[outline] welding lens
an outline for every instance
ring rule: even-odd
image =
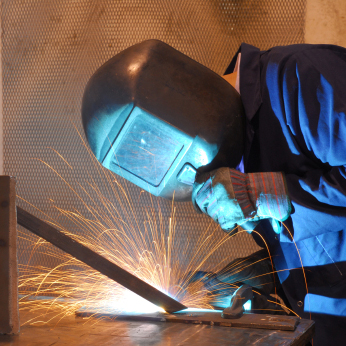
[[[114,166],[118,166],[149,184],[155,187],[159,186],[169,169],[182,151],[184,147],[184,142],[178,132],[171,129],[169,125],[151,116],[143,111],[140,111],[128,127],[117,139],[110,149],[103,163],[108,168],[114,171]]]

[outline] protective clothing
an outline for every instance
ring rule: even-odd
[[[240,92],[244,106],[246,118],[246,136],[244,158],[245,172],[284,172],[287,183],[287,189],[292,205],[292,212],[286,221],[281,233],[276,236],[267,220],[262,220],[256,229],[266,240],[283,288],[293,310],[303,318],[312,318],[316,324],[314,346],[345,344],[346,308],[346,98],[346,48],[329,45],[295,45],[283,47],[277,47],[262,52],[257,48],[243,43],[240,49],[241,53],[240,74]],[[233,72],[238,53],[234,58],[226,73]],[[254,231],[253,236],[260,246],[265,246]]]
[[[230,84],[214,72],[162,42],[157,40],[148,40],[133,46],[119,53],[98,69],[90,79],[85,89],[82,104],[82,117],[85,133],[91,149],[102,165],[144,189],[157,196],[178,200],[189,200],[197,168],[212,163],[217,167],[237,165],[241,159],[244,142],[244,111],[239,95]]]
[[[278,221],[285,221],[291,213],[291,205],[287,193],[283,174],[279,172],[273,173],[253,173],[245,174],[233,169],[227,167],[223,167],[208,173],[204,173],[197,176],[194,186],[192,196],[192,201],[196,209],[208,214],[215,221],[219,223],[224,230],[232,230],[237,224],[240,226],[249,221],[255,222],[263,219],[267,219]],[[278,227],[274,230],[279,233],[282,227]]]

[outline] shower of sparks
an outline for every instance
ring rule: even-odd
[[[141,194],[137,200],[132,200],[125,183],[120,184],[118,177],[100,165],[89,151],[91,160],[99,175],[97,183],[92,177],[83,185],[78,181],[66,177],[46,162],[41,162],[69,187],[71,194],[75,195],[82,203],[84,211],[67,210],[50,201],[58,215],[55,219],[39,211],[38,216],[74,239],[187,306],[210,309],[212,295],[206,290],[201,282],[189,283],[192,275],[203,267],[212,254],[229,239],[228,235],[220,239],[218,228],[211,223],[208,229],[191,242],[189,238],[181,239],[177,234],[181,230],[177,225],[175,206],[172,201],[170,217],[165,217],[157,198],[151,198],[151,205],[143,208],[144,216],[138,217],[134,203],[141,204]],[[20,309],[43,312],[31,323],[46,322],[53,318],[61,318],[67,315],[74,314],[76,310],[90,308],[95,312],[107,309],[120,313],[124,311],[149,312],[160,309],[69,255],[58,250],[51,244],[26,231],[19,231],[19,237],[25,246],[25,256],[18,256],[29,258],[26,264],[19,263],[19,276]],[[69,169],[73,170],[73,166],[54,150]],[[36,208],[28,202],[22,199],[21,203],[28,208]],[[60,263],[54,267],[45,266],[41,263]],[[38,256],[41,260],[38,265],[35,260]],[[179,251],[174,250],[179,246]]]
[[[174,207],[172,207],[172,214],[165,224],[161,212],[155,212],[153,208],[146,208],[146,218],[142,229],[137,222],[129,204],[126,209],[123,201],[116,200],[117,206],[103,197],[92,206],[87,205],[93,216],[89,219],[75,211],[67,211],[56,207],[61,215],[68,219],[81,233],[72,233],[57,223],[51,223],[73,238],[160,290],[168,294],[189,307],[204,308],[212,308],[209,302],[211,297],[200,282],[188,284],[189,280],[195,271],[200,269],[210,256],[227,238],[212,240],[217,229],[205,231],[197,242],[199,249],[193,249],[187,238],[181,245],[179,253],[173,250],[176,240],[177,226]],[[58,251],[49,243],[26,232],[20,232],[19,237],[32,244],[31,257],[38,256],[49,257],[61,263],[52,269],[39,265],[20,264],[21,273],[19,287],[21,296],[20,305],[21,309],[40,310],[45,307],[54,317],[72,314],[81,308],[104,312],[110,310],[120,313],[124,311],[147,312],[159,311],[157,307],[65,253]],[[124,220],[118,213],[119,203],[128,216],[128,220]],[[32,300],[36,296],[42,299]],[[185,262],[189,257],[189,264]],[[131,201],[126,197],[126,202]],[[45,313],[45,318],[50,314]]]
[[[89,152],[91,160],[99,175],[97,183],[92,177],[83,185],[77,181],[70,181],[47,163],[42,162],[70,187],[71,194],[75,195],[82,203],[84,211],[67,210],[58,206],[51,200],[52,206],[59,216],[54,219],[40,211],[39,217],[91,249],[190,308],[211,309],[225,298],[218,294],[228,288],[237,289],[236,285],[219,283],[219,287],[213,287],[212,293],[203,285],[203,279],[191,282],[193,275],[198,271],[207,266],[209,258],[226,242],[232,242],[232,236],[226,234],[221,238],[219,229],[212,221],[206,230],[193,240],[179,236],[180,229],[176,217],[176,211],[173,201],[169,218],[165,217],[157,198],[151,198],[151,204],[142,209],[146,217],[138,217],[134,203],[141,204],[141,195],[134,201],[128,192],[126,182],[121,185],[118,177],[100,165],[84,143],[85,147]],[[58,250],[52,245],[28,232],[19,231],[18,235],[25,247],[25,257],[30,259],[25,264],[19,263],[19,276],[20,309],[37,312],[34,319],[25,323],[45,323],[53,319],[58,320],[66,316],[74,314],[76,310],[91,310],[96,314],[108,311],[119,314],[123,312],[154,312],[160,309],[67,254]],[[53,268],[35,262],[36,256],[40,256],[40,263],[60,263]],[[208,268],[214,272],[227,264],[231,259],[226,258],[217,268]],[[235,274],[243,269],[240,261],[234,269]],[[58,153],[54,151],[72,171],[72,166]],[[21,204],[35,208],[22,198]]]

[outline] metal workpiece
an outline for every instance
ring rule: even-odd
[[[90,309],[82,309],[75,312],[77,317],[111,318],[116,318],[120,321],[132,321],[157,322],[196,324],[226,327],[232,327],[258,329],[262,329],[288,331],[295,331],[300,322],[299,317],[293,316],[279,316],[260,314],[246,313],[238,318],[230,320],[222,318],[219,310],[189,309],[177,312],[173,314],[159,312],[144,314],[146,313],[121,312],[123,313],[98,310],[98,311]]]
[[[162,308],[169,313],[186,309],[184,305],[143,281],[80,243],[43,221],[19,207],[17,207],[17,223],[79,260],[128,289],[154,304]]]

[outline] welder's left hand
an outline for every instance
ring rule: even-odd
[[[221,228],[225,230],[232,230],[237,224],[241,226],[251,222],[255,222],[267,218],[273,220],[274,231],[279,233],[282,227],[278,227],[276,222],[283,221],[287,219],[291,211],[291,204],[287,192],[283,173],[277,172],[244,174],[234,169],[224,167],[207,173],[203,173],[197,176],[193,188],[192,199],[195,209],[208,215],[215,221],[220,224]]]

